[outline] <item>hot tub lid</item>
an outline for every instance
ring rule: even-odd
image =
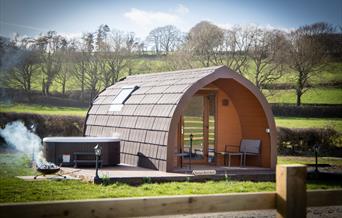
[[[89,142],[95,142],[93,143],[100,142],[119,142],[121,138],[117,137],[45,137],[44,139],[43,137],[43,142],[73,142],[77,143],[78,142],[82,143]]]

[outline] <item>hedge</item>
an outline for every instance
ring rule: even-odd
[[[323,106],[321,105],[309,105],[299,106],[280,104],[271,104],[273,113],[276,116],[281,116],[302,117],[307,117],[326,118],[330,118],[341,117],[342,111],[342,105]]]
[[[342,134],[334,129],[332,128],[294,128],[292,129],[288,128],[278,127],[278,149],[279,153],[284,154],[299,154],[305,152],[309,152],[313,153],[313,146],[317,143],[320,147],[320,153],[335,156],[342,156]]]
[[[0,128],[4,128],[6,124],[10,122],[19,120],[23,121],[28,128],[34,124],[36,128],[36,132],[41,138],[49,136],[81,136],[83,133],[84,118],[76,116],[59,116],[43,115],[24,113],[0,113]],[[1,137],[0,136],[0,141],[3,141]]]
[[[342,88],[342,81],[336,81],[337,80],[333,81],[325,82],[313,84],[309,84],[305,87],[314,88]],[[281,90],[294,89],[296,88],[296,84],[292,83],[270,83],[272,84],[267,84],[263,87],[264,89],[275,90]]]

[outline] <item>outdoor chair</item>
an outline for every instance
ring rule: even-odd
[[[242,162],[245,167],[246,165],[246,160],[247,156],[258,156],[260,160],[260,149],[261,141],[257,139],[242,139],[240,143],[240,146],[234,145],[225,145],[225,150],[224,152],[220,152],[220,154],[224,156],[224,164],[227,165],[227,160],[228,162],[228,166],[230,167],[231,160],[231,156],[240,156],[240,166],[242,166]],[[228,148],[231,147],[239,147],[239,151],[233,152],[235,151],[229,151]]]

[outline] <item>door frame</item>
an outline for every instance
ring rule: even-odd
[[[209,164],[208,160],[209,154],[209,130],[210,124],[209,126],[210,118],[210,112],[209,95],[214,95],[215,113],[214,142],[214,149],[216,152],[217,148],[217,127],[218,113],[217,115],[218,110],[217,105],[218,107],[217,97],[218,99],[218,93],[217,89],[207,89],[205,90],[200,90],[193,96],[202,96],[203,98],[203,159],[199,160],[191,159],[191,163],[194,164]],[[180,145],[178,149],[180,151],[184,151],[184,115],[183,113],[180,117],[179,130],[179,135],[180,135],[179,139]],[[189,163],[189,160],[184,158],[182,162],[186,164]],[[178,164],[181,161],[177,161]]]

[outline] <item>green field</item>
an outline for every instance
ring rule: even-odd
[[[294,156],[293,156],[278,156],[277,164],[311,164],[315,163],[315,157]],[[328,164],[336,166],[342,167],[342,158],[334,157],[319,157],[318,159],[318,163],[321,164]]]
[[[27,113],[32,113],[46,115],[69,116],[85,116],[87,112],[87,108],[67,107],[59,107],[49,106],[22,104],[8,104],[0,103],[0,112],[6,112]]]
[[[302,103],[305,104],[342,104],[342,89],[334,88],[312,88],[314,89],[309,89],[302,97]],[[268,96],[268,94],[266,93],[268,101],[271,103],[290,103],[295,104],[296,102],[296,95],[295,90],[291,89],[289,90],[273,90],[273,95]]]
[[[342,81],[342,63],[336,62],[332,62],[334,63],[329,63],[326,67],[326,69],[321,72],[321,73],[313,75],[309,80],[309,84],[316,85],[314,84],[323,83],[329,83],[338,81]],[[296,82],[295,77],[296,73],[291,70],[287,69],[283,74],[278,80],[277,80],[273,82],[278,84],[282,83],[290,83],[295,84]],[[252,81],[254,81],[254,76],[253,71],[256,67],[255,66],[251,61],[244,75],[247,78]]]
[[[342,132],[342,118],[311,118],[291,117],[275,117],[277,127],[297,128],[320,128],[331,127],[340,132]]]
[[[245,182],[229,181],[229,177],[226,181],[212,181],[203,183],[193,182],[173,182],[158,184],[145,184],[138,186],[131,186],[119,183],[110,185],[96,185],[79,181],[24,181],[15,177],[19,175],[34,175],[33,169],[28,167],[29,160],[25,155],[11,154],[6,154],[2,153],[0,156],[0,203],[9,202],[20,202],[35,201],[58,200],[86,199],[103,198],[132,197],[171,195],[202,194],[230,193],[235,192],[250,192],[275,191],[275,183],[271,182]],[[307,182],[307,189],[321,189],[342,188],[342,184],[338,182]],[[279,157],[282,162],[287,163],[288,161],[282,157]],[[340,160],[338,163],[341,164]]]

